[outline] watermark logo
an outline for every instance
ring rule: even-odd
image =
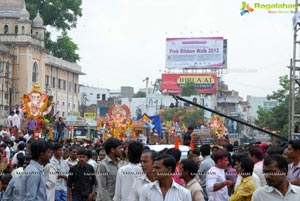
[[[287,14],[291,13],[291,14],[295,13],[295,8],[296,8],[300,7],[296,4],[288,3],[254,3],[253,2],[252,7],[247,3],[244,0],[242,3],[242,7],[240,12],[241,16],[242,16],[247,13],[253,12],[255,8],[256,12],[257,10],[266,11],[270,14]]]
[[[242,2],[242,8],[240,10],[242,11],[240,12],[241,16],[242,16],[247,13],[253,12],[255,10],[253,8],[249,6],[250,5],[245,2]]]

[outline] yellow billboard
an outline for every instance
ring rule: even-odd
[[[96,113],[84,113],[84,118],[89,119],[96,119]]]

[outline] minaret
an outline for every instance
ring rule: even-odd
[[[23,34],[30,35],[31,33],[31,24],[30,15],[26,8],[25,1],[23,0],[23,8],[20,13],[20,17],[18,21],[18,25],[15,26],[15,31],[14,29],[15,34]]]
[[[32,36],[40,40],[44,40],[44,36],[45,28],[43,26],[43,22],[44,24],[43,20],[40,15],[39,11],[38,10],[37,15],[33,20],[32,29]]]

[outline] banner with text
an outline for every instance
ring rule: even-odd
[[[98,114],[95,113],[84,113],[84,118],[89,119],[96,119],[96,115]]]
[[[202,37],[198,38],[166,38],[166,68],[225,68],[224,64],[226,59],[224,56],[224,44],[223,37]]]
[[[195,88],[202,94],[213,94],[217,92],[217,75],[215,74],[162,74],[161,91],[165,94],[180,94],[181,92],[182,87],[186,82],[190,81],[195,83]]]

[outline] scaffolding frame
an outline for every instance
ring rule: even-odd
[[[291,140],[299,139],[300,137],[300,130],[298,129],[300,124],[300,107],[296,106],[295,106],[298,101],[299,103],[300,93],[300,41],[300,37],[298,37],[298,33],[300,29],[300,20],[298,10],[298,6],[295,6],[295,13],[293,19],[294,30],[293,33],[293,58],[291,59],[289,69],[290,67],[290,80],[289,101],[289,134],[288,139]],[[295,5],[299,5],[297,0],[295,0]]]

